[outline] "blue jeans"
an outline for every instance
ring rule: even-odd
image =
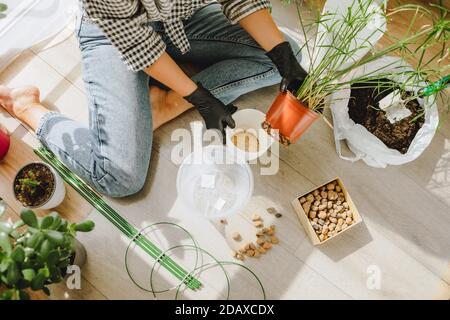
[[[52,151],[72,170],[101,193],[114,197],[121,197],[133,194],[139,191],[145,183],[151,154],[152,142],[152,116],[149,98],[149,77],[144,71],[136,72],[128,70],[122,61],[116,49],[97,26],[83,18],[79,18],[77,33],[81,50],[83,78],[88,100],[90,118],[88,127],[57,113],[49,113],[44,116],[37,131],[37,135],[43,145]],[[176,61],[206,65],[205,69],[193,76],[193,80],[199,82],[224,103],[228,104],[247,92],[279,83],[281,79],[279,73],[262,48],[238,25],[231,25],[224,15],[219,5],[215,3],[201,8],[189,19],[185,21],[185,30],[191,45],[191,50],[183,56],[164,34],[163,26],[159,23],[152,23],[153,28],[161,34],[167,45],[167,51]],[[290,39],[295,49],[299,47]]]

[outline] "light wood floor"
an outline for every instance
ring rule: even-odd
[[[188,128],[191,121],[201,119],[193,110],[157,130],[155,134],[150,172],[146,186],[138,195],[120,200],[108,199],[109,203],[137,227],[161,221],[175,222],[189,230],[203,248],[222,260],[230,260],[230,233],[238,229],[245,237],[252,235],[251,214],[256,212],[262,215],[268,225],[274,219],[263,211],[273,205],[283,213],[283,218],[275,220],[281,244],[260,259],[247,259],[244,263],[262,279],[268,298],[276,299],[417,299],[450,299],[450,123],[445,121],[426,152],[415,162],[399,167],[375,169],[360,162],[354,164],[339,159],[335,151],[332,131],[324,122],[318,121],[297,144],[280,150],[280,172],[274,176],[260,176],[258,166],[251,166],[255,177],[255,189],[253,197],[245,210],[229,220],[226,226],[197,219],[184,209],[177,197],[175,183],[177,168],[169,159],[175,143],[171,141],[171,132],[177,128]],[[68,290],[64,284],[52,285],[52,299],[153,299],[152,295],[134,286],[125,271],[124,258],[128,242],[109,222],[94,210],[72,190],[68,189],[68,197],[58,211],[73,222],[89,217],[97,223],[95,232],[79,236],[88,251],[88,263],[82,271],[83,279],[81,290]],[[0,83],[12,86],[31,84],[39,86],[45,104],[80,121],[87,122],[88,114],[80,67],[80,60],[76,39],[72,36],[60,44],[47,50],[37,47],[26,51],[0,75]],[[295,197],[337,176],[341,177],[348,189],[364,220],[363,224],[320,247],[314,247],[306,236],[290,204]],[[21,208],[13,199],[10,184],[15,172],[23,164],[36,159],[31,148],[37,143],[34,137],[16,121],[2,111],[0,121],[12,134],[12,148],[6,160],[0,164],[0,194],[10,205],[9,217],[14,220]],[[256,299],[262,297],[257,284],[245,270],[230,266],[231,298]],[[225,298],[226,282],[219,270],[214,269],[201,276],[205,286],[200,292],[183,292],[183,298]],[[240,98],[237,104],[242,108],[255,108],[265,112],[278,91],[274,87],[255,92]],[[151,262],[134,253],[130,258],[131,273],[147,287]],[[280,24],[295,33],[295,17],[289,13],[290,9],[275,4],[274,13]],[[169,246],[181,243],[189,243],[188,239],[174,230],[165,229],[157,234],[158,240]],[[373,270],[380,270],[382,287],[370,290],[367,285]],[[157,278],[157,283],[166,285],[172,283],[171,278],[163,275]],[[160,294],[158,298],[174,299],[174,292]],[[192,252],[183,255],[188,267],[192,261]],[[38,293],[35,298],[46,298]]]

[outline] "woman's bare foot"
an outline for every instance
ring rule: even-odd
[[[192,105],[190,104],[179,95],[173,91],[166,91],[160,88],[155,86],[150,86],[150,102],[152,110],[153,126],[153,130],[155,130],[164,124],[175,118],[192,107]]]
[[[40,93],[38,88],[33,86],[27,86],[13,89],[0,85],[0,106],[13,116],[22,121],[35,130],[37,127],[42,116],[47,112],[50,112],[40,102]]]

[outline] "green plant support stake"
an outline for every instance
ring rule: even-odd
[[[186,271],[174,261],[142,234],[139,233],[138,229],[128,222],[118,213],[113,209],[89,186],[85,182],[69,169],[50,151],[43,147],[38,148],[33,151],[44,161],[53,167],[69,185],[75,189],[79,194],[104,216],[125,235],[133,241],[148,254],[157,261],[174,276],[185,284],[189,288],[193,290],[199,289],[202,285],[199,280],[195,279],[191,274]]]
[[[424,88],[419,91],[419,96],[421,97],[425,97],[430,96],[444,89],[450,85],[450,75],[448,75]]]

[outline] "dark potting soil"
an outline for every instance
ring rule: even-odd
[[[366,129],[377,137],[389,148],[398,150],[400,153],[405,154],[418,131],[422,126],[424,122],[424,118],[422,114],[423,110],[416,98],[407,102],[406,107],[411,111],[411,115],[393,124],[388,120],[383,110],[379,109],[379,103],[382,99],[395,90],[400,89],[391,80],[385,79],[380,79],[364,83],[356,83],[352,85],[351,94],[351,98],[348,105],[349,109],[348,112],[351,119],[357,123],[364,126]],[[402,98],[405,99],[413,94],[409,92],[402,92]]]
[[[53,175],[49,168],[41,164],[37,164],[33,163],[23,168],[18,174],[14,182],[14,191],[17,198],[23,205],[32,207],[39,206],[47,202],[54,192],[55,184]]]

